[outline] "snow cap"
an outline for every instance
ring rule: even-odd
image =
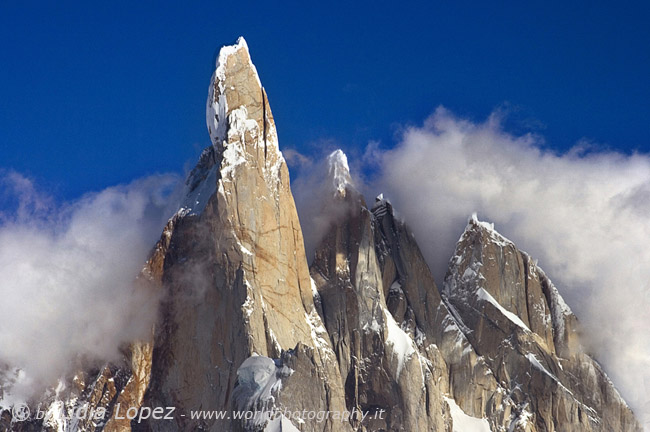
[[[345,196],[345,192],[348,185],[352,186],[352,184],[347,157],[341,149],[337,149],[327,157],[327,163],[329,176],[331,180],[336,194]]]
[[[215,69],[210,82],[206,107],[206,123],[213,145],[219,145],[225,138],[227,123],[226,117],[229,112],[226,95],[225,96],[226,88],[225,84],[227,76],[227,69],[228,59],[242,50],[246,53],[244,61],[248,63],[253,70],[259,86],[261,88],[261,82],[255,67],[252,63],[247,43],[243,37],[239,37],[236,44],[222,47],[216,60]]]

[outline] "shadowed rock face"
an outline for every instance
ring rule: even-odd
[[[443,294],[456,313],[457,320],[463,323],[467,337],[478,354],[482,356],[499,381],[509,392],[511,398],[518,408],[520,423],[527,418],[525,430],[548,431],[634,431],[641,430],[636,419],[596,361],[583,351],[579,338],[577,320],[547,276],[527,254],[518,250],[514,244],[497,233],[490,224],[479,221],[473,216],[458,244],[445,279]]]
[[[453,397],[465,412],[475,417],[494,417],[499,424],[507,420],[512,404],[504,398],[506,391],[499,384],[483,359],[476,352],[463,332],[462,323],[458,323],[442,299],[428,266],[412,234],[403,222],[395,218],[392,205],[382,197],[378,197],[372,209],[377,253],[381,268],[384,288],[387,292],[387,306],[398,322],[418,344],[421,350],[425,349],[429,353],[435,353],[444,360],[444,378],[439,381],[440,391]]]
[[[430,354],[424,348],[421,353],[416,343],[403,328],[399,326],[387,308],[381,270],[375,247],[374,216],[367,208],[363,199],[351,186],[333,190],[339,199],[337,204],[348,210],[340,214],[348,214],[340,222],[334,223],[316,251],[311,270],[321,299],[323,319],[332,343],[345,385],[347,406],[349,410],[355,409],[373,413],[383,409],[388,415],[381,421],[374,419],[351,422],[359,430],[424,431],[433,430],[446,430],[450,424],[448,409],[436,384],[435,374],[441,377],[444,364],[435,348]]]
[[[302,234],[290,189],[287,167],[278,147],[276,131],[269,105],[244,41],[240,39],[237,45],[222,49],[210,87],[208,103],[208,126],[213,143],[204,153],[199,164],[189,177],[187,199],[175,217],[176,221],[165,256],[162,284],[167,296],[163,309],[162,325],[156,330],[151,379],[143,404],[153,406],[177,406],[188,410],[200,407],[231,408],[238,367],[253,353],[278,359],[283,352],[300,344],[311,359],[310,374],[320,372],[331,379],[314,383],[308,388],[312,397],[300,399],[306,410],[324,405],[343,409],[344,395],[338,368],[325,360],[331,353],[331,347],[321,339],[312,336],[324,331],[313,303],[311,283],[304,251]],[[179,428],[236,428],[229,421],[192,423],[185,419],[178,422]],[[332,430],[331,422],[324,422],[322,430]],[[159,425],[153,421],[150,426],[155,429]]]
[[[62,402],[68,412],[82,405],[107,410],[110,420],[73,423],[65,419],[14,422],[8,409],[0,413],[0,430],[161,431],[456,431],[468,424],[477,429],[503,432],[640,431],[640,426],[599,365],[581,347],[577,320],[549,279],[529,256],[495,231],[492,226],[471,218],[452,258],[440,292],[409,228],[394,216],[392,205],[380,196],[370,209],[352,184],[345,155],[339,150],[330,155],[330,178],[322,180],[332,188],[326,205],[341,207],[329,213],[338,215],[317,247],[313,264],[308,268],[299,222],[269,103],[242,38],[236,45],[222,48],[209,87],[206,116],[211,143],[187,178],[185,199],[169,221],[138,279],[141,289],[163,297],[160,318],[149,339],[124,347],[125,363],[81,372],[38,401],[49,407]],[[259,420],[191,419],[190,410],[226,410],[243,409],[263,414],[269,410],[329,412],[328,418]],[[175,419],[137,422],[115,417],[117,407],[176,407]],[[332,419],[332,412],[355,411],[349,419]]]
[[[329,341],[319,315],[314,308],[312,286],[305,254],[302,233],[290,188],[288,170],[278,147],[276,129],[266,95],[251,60],[245,41],[241,38],[236,45],[222,48],[210,85],[206,113],[212,145],[205,150],[186,182],[186,198],[165,229],[141,277],[153,289],[163,292],[160,322],[153,331],[151,340],[133,344],[127,351],[132,366],[116,369],[126,377],[120,385],[113,385],[111,370],[102,371],[97,381],[87,388],[102,388],[110,412],[120,401],[123,407],[176,407],[177,417],[172,421],[150,421],[135,425],[127,420],[113,420],[99,427],[105,430],[126,430],[133,426],[155,430],[234,430],[246,426],[229,420],[191,420],[189,410],[234,410],[233,396],[239,366],[253,354],[277,358],[292,352],[295,358],[286,360],[297,368],[287,379],[287,392],[277,402],[308,410],[345,410],[343,384]],[[326,420],[319,424],[319,430],[349,430],[351,426]],[[313,382],[314,375],[324,378]],[[295,383],[307,384],[302,388]]]

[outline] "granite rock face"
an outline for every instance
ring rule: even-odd
[[[317,249],[311,269],[319,294],[323,318],[333,346],[345,386],[347,409],[371,413],[367,421],[352,421],[355,430],[379,430],[412,431],[447,430],[450,424],[448,408],[436,384],[435,374],[441,374],[444,364],[436,351],[428,356],[425,349],[421,353],[414,339],[397,323],[387,307],[381,268],[376,254],[374,216],[366,206],[363,198],[352,186],[339,183],[332,192],[347,216],[340,223],[334,223]],[[333,172],[347,172],[347,164],[340,162],[340,155],[333,153],[330,157],[330,165],[334,167]],[[387,414],[383,419],[373,418],[380,409]]]
[[[443,394],[451,394],[463,410],[473,416],[481,418],[486,416],[503,403],[505,390],[501,388],[485,362],[476,352],[463,332],[462,324],[455,319],[448,304],[444,303],[428,266],[413,236],[406,225],[395,217],[392,205],[380,195],[372,208],[377,254],[382,270],[382,277],[389,310],[396,320],[420,346],[430,352],[436,352],[444,361],[444,379],[439,380]]]
[[[0,430],[25,431],[373,431],[504,432],[641,431],[637,420],[597,362],[583,351],[577,319],[537,263],[485,223],[472,216],[456,248],[440,290],[413,235],[382,195],[370,207],[354,186],[345,155],[339,150],[329,156],[328,196],[323,211],[336,216],[317,247],[312,264],[308,266],[300,224],[268,99],[243,38],[234,45],[222,48],[209,86],[206,117],[211,143],[187,178],[184,200],[169,221],[138,279],[139,288],[162,300],[159,319],[148,340],[136,341],[124,349],[124,364],[83,371],[65,380],[31,405],[63,410],[45,420],[17,422],[10,410],[0,411]],[[144,413],[162,407],[175,407],[174,418],[133,420],[122,415],[128,407]],[[76,421],[65,416],[79,407],[107,411],[105,419]],[[196,410],[227,412],[225,418],[190,416]],[[253,414],[236,420],[231,410]]]
[[[497,379],[509,392],[510,397],[516,406],[516,425],[524,430],[547,431],[584,431],[641,430],[638,422],[597,362],[585,352],[580,342],[577,319],[550,280],[533,259],[495,231],[492,225],[479,220],[473,215],[459,242],[445,279],[443,294],[456,313],[456,319],[467,329],[466,336],[478,354],[483,357]]]
[[[316,409],[322,405],[344,408],[344,394],[338,369],[327,360],[332,351],[326,339],[317,337],[324,329],[313,303],[312,287],[305,255],[301,229],[289,185],[288,170],[278,147],[276,129],[266,95],[251,61],[245,42],[241,38],[237,45],[222,49],[211,83],[207,105],[208,123],[212,144],[203,154],[199,163],[188,179],[187,199],[177,214],[164,260],[162,282],[166,297],[163,307],[162,325],[156,329],[151,377],[144,402],[145,406],[172,406],[188,411],[197,407],[233,408],[233,394],[239,366],[254,354],[278,359],[285,351],[295,349],[311,358],[308,374],[322,373],[329,378],[310,385],[311,398],[302,400],[305,409]],[[236,426],[231,420],[195,420],[178,419],[175,427],[181,429],[230,430]],[[156,430],[161,422],[150,422],[151,429]],[[331,430],[333,426],[326,421],[322,430]]]

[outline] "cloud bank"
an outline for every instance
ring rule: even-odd
[[[497,229],[539,260],[584,325],[590,347],[639,415],[645,415],[645,404],[650,402],[650,389],[641,383],[650,383],[650,247],[650,157],[646,155],[626,155],[610,152],[590,152],[583,142],[564,155],[544,150],[543,140],[535,135],[514,136],[502,130],[496,113],[481,124],[459,119],[441,107],[421,127],[412,127],[405,130],[399,143],[394,149],[375,155],[381,171],[374,188],[384,190],[412,228],[438,280],[442,280],[448,261],[469,214],[476,211],[481,219],[494,222]]]
[[[650,425],[650,222],[650,155],[627,155],[592,150],[587,143],[580,143],[571,151],[561,155],[548,151],[542,138],[532,134],[517,136],[505,132],[501,126],[501,113],[496,113],[480,124],[459,118],[440,107],[422,126],[405,128],[396,146],[390,150],[381,150],[376,143],[370,143],[363,158],[378,174],[364,186],[367,199],[383,192],[412,229],[438,281],[442,281],[456,243],[473,211],[478,213],[480,219],[494,222],[497,229],[538,260],[583,324],[589,346],[642,421]],[[310,214],[298,199],[299,209],[306,231],[312,232]],[[308,174],[294,182],[296,188],[313,183],[316,170],[307,170]]]
[[[54,200],[39,192],[31,180],[15,172],[0,172],[0,188],[10,209],[0,215],[0,375],[14,385],[5,390],[4,403],[25,399],[67,373],[83,358],[85,362],[115,360],[121,359],[120,345],[148,334],[157,315],[158,299],[150,293],[135,289],[134,283],[169,214],[170,193],[178,178],[169,175],[153,176],[84,196],[76,202],[57,205]]]

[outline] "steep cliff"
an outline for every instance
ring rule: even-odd
[[[342,219],[333,224],[317,249],[311,271],[321,300],[323,319],[333,345],[345,385],[348,408],[372,413],[383,409],[387,414],[384,419],[352,423],[359,430],[381,430],[410,431],[447,430],[450,424],[449,411],[437,384],[444,375],[444,363],[434,346],[428,354],[426,349],[420,350],[406,327],[399,325],[387,308],[381,269],[376,254],[373,215],[366,206],[363,198],[348,181],[350,177],[345,155],[338,151],[331,154],[328,160],[334,187],[331,192],[335,199],[327,204],[342,207]]]
[[[233,393],[239,366],[253,354],[278,359],[283,352],[297,347],[296,356],[307,356],[311,366],[305,373],[322,375],[323,379],[312,383],[309,396],[295,400],[294,408],[317,409],[325,406],[343,408],[344,395],[338,369],[326,359],[333,353],[326,339],[317,336],[325,331],[313,305],[312,288],[305,256],[301,230],[289,185],[289,176],[286,165],[278,147],[277,134],[267,97],[252,63],[244,40],[240,39],[236,46],[222,48],[211,83],[207,105],[207,121],[212,143],[188,178],[186,200],[177,214],[164,259],[162,281],[166,296],[162,311],[162,325],[156,330],[151,377],[144,404],[148,406],[171,406],[187,410],[203,407],[214,409],[234,407]],[[235,428],[229,420],[192,422],[187,419],[177,419],[179,428]],[[300,380],[294,373],[291,379]]]
[[[598,363],[585,352],[581,342],[576,318],[548,277],[529,256],[495,231],[493,225],[480,221],[473,215],[457,246],[444,282],[443,295],[455,312],[457,321],[466,329],[465,334],[478,354],[482,356],[518,408],[516,424],[524,430],[547,431],[641,431],[639,424]]]
[[[577,319],[538,264],[487,224],[472,216],[459,242],[440,291],[412,233],[381,195],[370,208],[352,182],[346,156],[339,150],[329,155],[323,212],[335,216],[317,247],[312,264],[308,267],[300,224],[268,99],[243,39],[221,49],[209,89],[205,116],[211,141],[185,182],[185,198],[165,227],[141,273],[137,287],[162,300],[159,319],[149,338],[124,347],[124,363],[81,372],[63,379],[42,397],[30,402],[33,411],[42,405],[49,415],[20,421],[10,408],[0,411],[0,430],[44,431],[379,431],[502,432],[641,431],[638,422],[600,366],[582,347]],[[171,417],[134,419],[124,415],[127,409],[146,414],[165,406],[175,409]],[[105,411],[107,416],[80,419],[65,417],[79,408]],[[226,415],[192,416],[199,410]],[[233,411],[253,414],[242,419],[234,418]]]

